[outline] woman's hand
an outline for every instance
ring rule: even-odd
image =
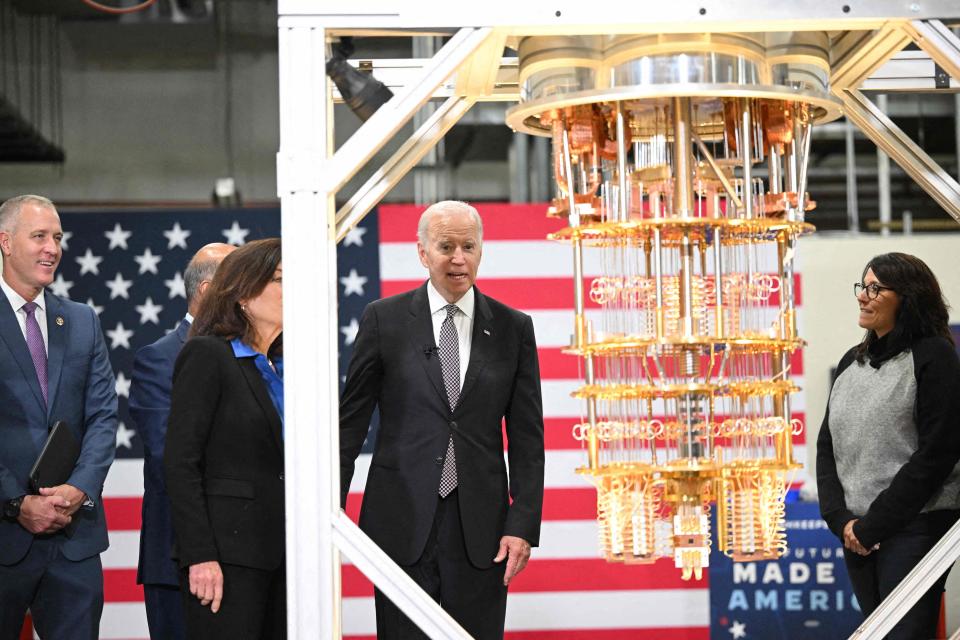
[[[843,540],[845,548],[862,556],[866,556],[878,547],[878,544],[872,549],[866,549],[859,541],[853,531],[854,524],[859,520],[853,519],[846,524],[843,531]]]
[[[221,568],[217,561],[209,561],[189,566],[189,580],[190,592],[198,598],[203,606],[210,605],[212,613],[217,613],[220,607],[223,593],[223,576]]]

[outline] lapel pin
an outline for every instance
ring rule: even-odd
[[[56,319],[56,324],[59,326],[63,326],[65,321],[63,317],[61,316],[57,316]]]
[[[485,329],[483,329],[483,333],[488,336],[490,336],[491,335],[489,330]]]

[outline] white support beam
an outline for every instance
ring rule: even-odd
[[[867,640],[875,638],[883,638],[893,628],[944,572],[948,570],[960,556],[960,522],[957,522],[908,574],[851,636],[848,640]],[[960,637],[959,631],[951,638]]]
[[[436,88],[460,68],[470,57],[493,34],[490,28],[477,29],[464,28],[451,38],[434,57],[419,82],[413,84],[403,93],[395,96],[377,110],[336,152],[332,158],[317,168],[324,181],[324,190],[335,193],[372,157],[385,141],[391,139],[422,105],[431,98]]]
[[[923,51],[924,51],[955,80],[960,82],[960,39],[939,20],[916,20],[905,24],[903,29]]]
[[[898,23],[890,23],[873,32],[848,32],[839,39],[833,49],[834,62],[831,66],[831,87],[835,90],[858,87],[879,68],[909,43],[910,37],[900,29]]]
[[[357,225],[370,210],[401,180],[471,107],[475,102],[474,98],[451,97],[437,109],[427,121],[387,160],[336,214],[336,237],[338,242],[344,238],[351,228]]]
[[[960,185],[878,108],[860,92],[854,89],[848,89],[834,92],[843,101],[845,115],[869,138],[903,168],[905,172],[925,190],[947,213],[960,223]]]
[[[279,22],[280,97],[280,145],[277,161],[286,290],[298,292],[284,300],[285,339],[292,347],[286,351],[285,456],[288,638],[334,640],[341,637],[340,545],[349,550],[359,568],[434,639],[467,640],[470,636],[395,564],[349,521],[340,509],[337,303],[335,190],[316,168],[326,166],[333,150],[332,104],[325,75],[325,29],[316,25]],[[419,144],[407,143],[409,154],[393,163],[395,172],[431,146],[475,101],[469,98],[455,98],[421,130],[426,139]],[[447,77],[487,34],[466,29],[453,48],[461,60],[452,60],[449,53],[427,74],[438,83]],[[363,194],[363,203],[373,206],[386,189],[370,188]],[[352,175],[366,159],[360,154],[348,156],[359,164],[344,169]],[[434,87],[421,90],[426,101]]]
[[[943,91],[938,89],[936,63],[927,53],[921,50],[902,50],[878,69],[858,87],[862,91],[872,91],[885,93]],[[960,89],[960,78],[950,78],[950,89]]]
[[[772,3],[767,0],[739,0],[735,2],[708,2],[685,0],[668,2],[620,3],[614,12],[600,10],[591,3],[549,2],[477,3],[425,2],[413,0],[368,0],[350,5],[330,0],[278,0],[279,13],[292,19],[319,18],[330,29],[338,33],[365,34],[394,30],[432,31],[465,25],[501,27],[511,34],[535,35],[647,33],[669,33],[872,30],[879,28],[890,19],[960,18],[960,7],[955,0],[925,0],[921,2],[905,2],[901,0],[872,0],[868,2],[843,2],[836,0],[807,0],[797,3]]]
[[[333,110],[325,89],[325,31],[321,28],[288,28],[279,30],[280,144],[278,155],[278,193],[281,203],[282,246],[284,257],[284,290],[297,294],[284,296],[285,379],[285,486],[288,635],[289,639],[340,638],[340,606],[339,559],[333,543],[332,517],[339,509],[337,370],[337,307],[336,248],[333,233],[333,193],[321,191],[310,167],[328,154],[328,124]]]
[[[489,38],[461,68],[457,73],[455,89],[457,95],[473,96],[480,98],[492,95],[496,88],[499,67],[503,56],[506,38],[505,32],[501,30],[494,30]]]
[[[428,597],[410,576],[397,565],[355,524],[341,511],[333,522],[337,545],[366,576],[373,579],[379,589],[413,622],[433,640],[471,640],[471,636],[435,601]]]
[[[347,62],[358,69],[361,63],[367,64],[372,75],[396,94],[418,83],[426,66],[430,64],[430,59],[416,58],[399,59],[391,58],[374,59],[358,58]],[[493,76],[492,87],[488,92],[476,95],[478,101],[489,102],[494,101],[515,102],[519,101],[518,75],[518,59],[514,57],[501,57],[491,69]],[[433,99],[445,99],[455,95],[469,95],[468,91],[457,88],[461,86],[461,71],[439,85],[432,95]],[[336,87],[332,87],[334,100],[342,103],[342,98]]]

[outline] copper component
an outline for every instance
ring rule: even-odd
[[[671,168],[667,164],[646,167],[636,170],[631,174],[631,178],[636,181],[647,183],[660,182],[664,181],[670,178],[672,174]]]
[[[762,125],[763,138],[765,148],[775,145],[789,144],[793,142],[794,121],[792,111],[785,102],[778,101],[761,101],[760,106],[760,117]]]
[[[789,209],[798,207],[798,198],[796,192],[785,192],[777,194],[768,193],[763,196],[763,214],[767,216],[776,217],[782,217],[786,212]],[[809,211],[816,208],[816,202],[810,199],[809,194],[807,194],[804,203],[805,209]]]

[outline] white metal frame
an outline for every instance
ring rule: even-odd
[[[289,638],[340,638],[340,555],[341,551],[433,639],[470,637],[343,514],[339,502],[336,244],[478,100],[516,100],[515,61],[501,60],[505,39],[519,35],[586,33],[660,33],[744,31],[846,31],[849,35],[836,46],[835,89],[851,119],[960,221],[960,187],[859,93],[906,42],[914,40],[958,81],[960,50],[956,36],[936,20],[960,15],[956,0],[849,2],[821,0],[786,5],[757,0],[729,3],[679,1],[620,5],[613,23],[599,21],[607,14],[589,3],[467,3],[369,0],[349,7],[327,0],[279,0],[280,138],[277,166],[287,290],[297,292],[285,298],[286,368],[286,510]],[[326,39],[338,35],[415,35],[419,33],[447,34],[453,37],[430,61],[415,61],[411,77],[335,154],[333,148],[332,93],[325,76]],[[431,96],[448,99],[337,213],[333,197]]]
[[[850,640],[868,640],[874,638],[883,638],[949,567],[960,558],[960,521],[958,521],[877,608],[851,636]],[[951,636],[951,640],[960,640],[960,628]]]

